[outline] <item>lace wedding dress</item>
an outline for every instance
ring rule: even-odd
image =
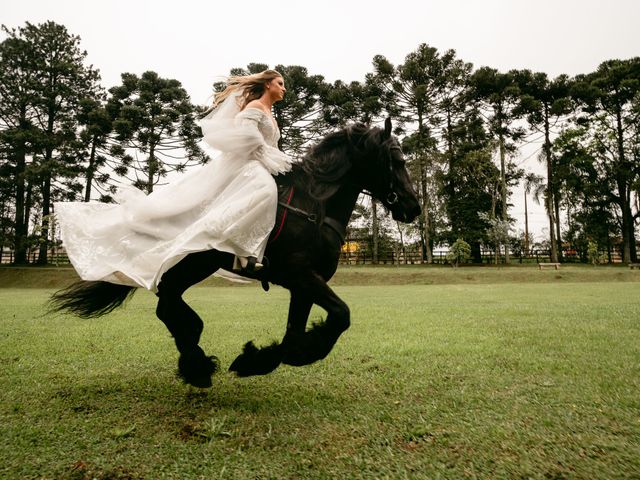
[[[208,164],[191,170],[180,179],[147,195],[133,187],[121,193],[116,204],[73,202],[56,203],[54,207],[64,246],[71,262],[82,279],[107,281],[113,283],[143,287],[155,292],[162,274],[191,252],[215,249],[242,256],[254,256],[261,260],[275,220],[277,201],[277,188],[272,176],[291,170],[292,159],[276,148],[281,133],[270,116],[261,110],[250,108],[239,111],[238,94],[234,94],[200,122],[205,142],[219,152]],[[221,271],[222,276],[237,278],[233,273]]]

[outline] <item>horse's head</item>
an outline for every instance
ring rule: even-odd
[[[315,199],[323,201],[333,196],[343,186],[355,186],[361,191],[367,191],[390,211],[394,219],[403,222],[411,222],[420,214],[421,208],[406,168],[405,161],[398,141],[391,133],[391,119],[386,119],[385,128],[369,128],[362,124],[355,124],[326,136],[323,140],[311,148],[301,165],[309,182],[308,187],[310,195]]]
[[[396,137],[391,134],[392,128],[391,120],[387,117],[384,129],[376,128],[369,129],[362,139],[361,153],[355,161],[351,173],[354,180],[361,185],[363,190],[369,191],[373,197],[381,202],[392,213],[393,219],[407,223],[412,221],[420,214],[421,208],[406,167],[405,160],[399,143]]]

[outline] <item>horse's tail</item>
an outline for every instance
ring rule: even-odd
[[[136,287],[114,284],[102,281],[79,281],[66,288],[58,291],[52,295],[49,301],[49,311],[54,312],[58,312],[65,311],[76,315],[83,318],[94,318],[102,316],[112,311],[121,305],[136,292]]]

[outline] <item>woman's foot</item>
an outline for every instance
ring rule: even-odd
[[[258,262],[256,257],[251,256],[247,257],[242,257],[236,256],[234,260],[233,271],[237,273],[252,273],[257,272],[265,266],[262,263]]]

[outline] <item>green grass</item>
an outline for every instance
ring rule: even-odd
[[[0,288],[0,478],[88,479],[307,478],[639,478],[640,472],[640,306],[637,281],[566,281],[562,276],[571,273],[565,267],[560,272],[529,270],[527,275],[547,275],[547,282],[500,284],[474,270],[477,280],[447,285],[337,285],[336,290],[352,308],[352,325],[326,360],[304,368],[282,367],[268,376],[239,379],[225,372],[215,376],[213,389],[202,391],[185,387],[175,379],[176,350],[163,325],[153,315],[155,296],[141,290],[125,308],[99,320],[85,321],[66,316],[42,317],[41,306],[51,289]],[[267,294],[254,287],[215,288],[208,286],[189,290],[188,301],[204,317],[206,326],[201,345],[227,368],[247,339],[265,343],[281,336],[285,324],[288,294],[277,287]],[[323,312],[314,309],[310,319],[318,319]],[[350,271],[371,276],[369,269]],[[612,270],[613,279],[627,270]]]
[[[562,283],[587,282],[640,282],[640,269],[630,270],[626,264],[610,265],[594,267],[590,265],[576,264],[563,264],[559,270],[547,269],[540,271],[536,265],[515,263],[508,266],[465,266],[455,269],[449,266],[405,265],[398,266],[384,265],[351,266],[341,265],[331,282],[332,285],[395,285],[412,284],[417,285],[470,284],[498,284],[518,282],[539,283],[558,282]],[[79,280],[72,267],[21,267],[1,266],[0,271],[0,288],[58,288]],[[226,287],[238,285],[216,277],[210,277],[200,284],[204,286]]]

